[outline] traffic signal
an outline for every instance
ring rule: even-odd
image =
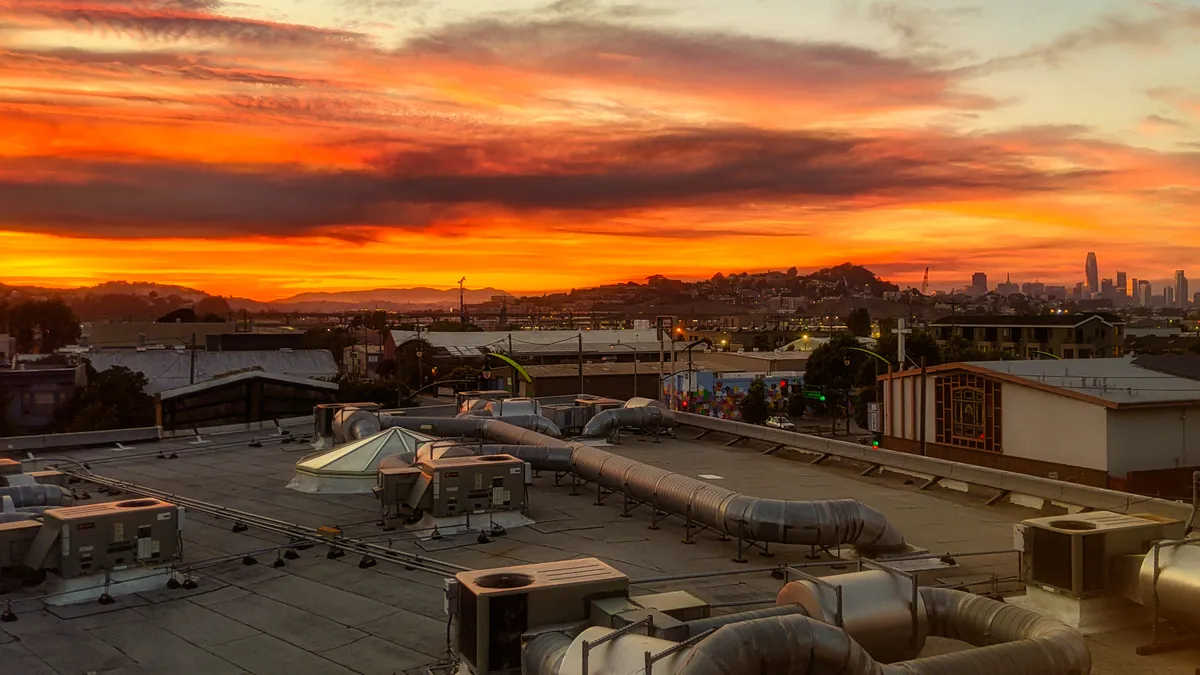
[[[789,391],[788,388],[788,382],[786,379],[782,379],[779,384],[779,388],[781,395],[787,396]]]

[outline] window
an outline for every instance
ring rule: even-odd
[[[936,442],[953,446],[995,452],[1002,452],[1001,419],[1001,384],[970,372],[937,377],[935,381]]]
[[[48,415],[54,413],[57,402],[56,392],[35,391],[23,392],[22,399],[22,407],[26,414]]]

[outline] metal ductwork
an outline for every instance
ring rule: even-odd
[[[373,413],[360,409],[346,408],[335,413],[332,426],[336,443],[343,443],[363,438],[387,428],[397,427],[444,436],[472,436],[477,434],[478,421],[502,421],[517,427],[534,430],[547,436],[560,437],[562,433],[553,422],[538,415],[523,414],[498,418],[467,416],[453,418],[427,417],[412,417]]]
[[[383,416],[383,424],[437,435],[478,437],[506,445],[539,446],[547,449],[542,457],[527,449],[513,454],[540,470],[569,471],[608,488],[627,492],[630,496],[678,514],[690,514],[691,519],[729,535],[761,542],[832,547],[849,544],[866,556],[905,550],[905,538],[880,512],[855,500],[799,501],[759,498],[741,494],[712,484],[648,465],[581,443],[564,441],[499,420],[484,418],[418,418]]]
[[[601,438],[609,436],[619,427],[632,427],[653,430],[673,427],[675,423],[672,411],[663,407],[655,405],[640,405],[642,406],[615,408],[602,411],[591,418],[584,427],[582,436],[586,438]]]
[[[677,644],[678,658],[655,665],[655,671],[677,675],[964,675],[1087,675],[1092,665],[1083,637],[1063,624],[1024,609],[960,591],[935,588],[919,588],[926,612],[924,620],[933,635],[964,641],[978,648],[952,653],[883,665],[845,629],[796,612],[760,617],[754,612],[737,615],[746,619],[722,624],[715,631],[690,645]],[[543,634],[526,645],[525,671],[526,675],[569,675],[578,671],[573,659],[578,657],[565,635]],[[864,605],[855,619],[861,625],[876,623],[879,630],[911,631],[912,616],[872,618],[870,607]],[[609,651],[636,652],[645,650],[647,637],[623,634],[610,641]],[[639,653],[623,653],[623,661],[635,661]],[[919,653],[924,639],[911,650]],[[603,635],[589,635],[592,641]]]

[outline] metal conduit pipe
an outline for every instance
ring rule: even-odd
[[[436,435],[475,436],[507,445],[535,445],[559,450],[547,452],[544,458],[534,458],[531,450],[522,458],[538,469],[572,472],[581,477],[677,514],[690,514],[691,519],[729,535],[759,542],[832,547],[845,544],[853,546],[860,554],[871,555],[905,550],[905,538],[880,512],[855,500],[797,501],[757,498],[610,453],[600,448],[557,439],[495,419],[479,418],[416,418],[383,416],[383,424],[412,429]]]
[[[671,428],[675,423],[673,413],[668,409],[656,406],[647,405],[638,407],[615,408],[602,411],[591,418],[586,424],[581,435],[586,438],[601,438],[609,436],[618,427],[636,427],[648,429]]]
[[[1194,530],[1198,512],[1200,512],[1200,471],[1194,471],[1192,478],[1192,510],[1184,530],[1186,536],[1190,534]]]

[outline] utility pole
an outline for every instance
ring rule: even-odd
[[[466,277],[464,276],[459,280],[460,292],[460,322],[464,327],[467,323],[465,311],[465,295],[464,284]]]
[[[926,357],[923,355],[920,359],[920,372],[921,382],[919,422],[921,452],[921,456],[927,456],[927,438],[926,434],[927,416],[927,392]]]
[[[193,333],[191,338],[190,353],[190,384],[195,384],[195,373],[196,347],[197,337],[195,333]]]
[[[579,386],[579,392],[581,395],[585,393],[584,388],[584,374],[583,345],[582,334],[581,331],[578,335],[578,364]]]

